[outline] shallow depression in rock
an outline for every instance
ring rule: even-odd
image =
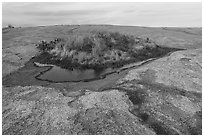
[[[107,69],[97,69],[99,70],[93,69],[83,69],[85,70],[79,69],[74,69],[72,70],[68,69],[64,69],[58,66],[56,66],[54,65],[51,69],[37,76],[36,78],[42,80],[57,82],[72,81],[77,81],[90,80],[100,78],[106,73],[111,70],[112,70],[111,68]]]

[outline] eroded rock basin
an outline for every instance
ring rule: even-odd
[[[74,82],[85,81],[89,81],[97,79],[104,77],[104,73],[105,74],[109,72],[113,71],[114,70],[110,68],[106,69],[84,69],[86,70],[78,69],[74,69],[70,70],[68,69],[64,69],[58,66],[54,65],[52,65],[50,69],[42,73],[35,77],[37,78],[37,79],[46,81],[57,82]],[[44,66],[46,66],[45,64]],[[49,66],[48,64],[47,66]]]
[[[141,134],[145,135],[162,134],[181,134],[185,135],[194,134],[202,134],[202,94],[199,88],[192,90],[193,85],[189,84],[196,82],[201,85],[202,83],[191,78],[193,76],[200,74],[201,58],[201,54],[200,50],[189,50],[174,53],[169,56],[156,60],[138,68],[132,68],[125,77],[121,77],[116,83],[115,85],[99,91],[93,90],[86,90],[85,88],[82,95],[80,91],[70,94],[63,94],[66,92],[74,91],[64,89],[63,93],[59,89],[37,86],[20,86],[3,88],[3,107],[2,111],[3,119],[3,134],[55,134],[121,134],[119,135],[126,134],[132,135]],[[175,71],[182,70],[184,71],[178,75],[192,75],[189,77],[180,77],[179,81],[183,81],[183,83],[173,83],[169,84],[158,81],[161,76],[167,80],[165,81],[175,81],[179,78],[174,79],[173,75]],[[42,69],[49,69],[46,66],[42,67],[36,67]],[[183,84],[188,85],[187,87],[181,85]],[[161,67],[162,64],[167,67]],[[197,78],[201,80],[201,76]],[[166,73],[167,72],[171,72],[172,74]],[[26,64],[28,66],[33,64]],[[176,66],[178,70],[175,69]]]
[[[37,63],[34,64],[38,67],[42,67],[46,66],[51,68],[46,71],[42,72],[38,75],[35,77],[39,80],[53,82],[78,82],[82,81],[86,82],[104,78],[108,75],[115,73],[118,73],[129,68],[134,67],[129,64],[139,63],[140,65],[155,59],[170,55],[173,51],[181,50],[182,49],[167,48],[161,47],[157,47],[157,53],[155,54],[146,52],[147,56],[142,55],[138,55],[137,57],[124,61],[126,60],[117,61],[113,62],[108,62],[104,64],[81,65],[73,63],[69,60],[57,60],[53,58],[57,58],[56,57],[48,53],[42,53],[34,58],[34,59]],[[51,65],[46,65],[46,64],[50,64]]]
[[[166,48],[161,48],[162,52],[157,55],[152,55],[152,56],[148,58],[146,57],[134,60],[128,64],[127,63],[118,68],[117,66],[101,67],[88,68],[72,67],[66,70],[65,68],[60,66],[61,63],[57,64],[59,62],[54,60],[54,61],[50,60],[51,56],[47,54],[40,54],[34,57],[26,63],[24,67],[23,67],[17,71],[10,74],[5,77],[3,77],[3,85],[11,87],[12,86],[19,86],[17,85],[25,86],[38,85],[42,86],[46,86],[55,83],[70,83],[69,86],[69,90],[70,88],[70,84],[74,86],[71,86],[77,89],[79,89],[76,87],[84,87],[84,85],[88,86],[90,88],[94,87],[94,89],[99,89],[103,87],[109,83],[114,83],[114,81],[118,79],[124,75],[127,71],[133,68],[136,68],[157,59],[165,56],[169,56],[173,51],[181,50],[182,49]],[[87,83],[81,86],[81,82]],[[78,83],[79,81],[79,84],[73,84],[77,82]],[[54,87],[57,86],[58,88],[58,85],[54,85]],[[49,59],[48,63],[47,59]],[[69,64],[72,65],[74,64]],[[95,83],[93,82],[96,81]]]

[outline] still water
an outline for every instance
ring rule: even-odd
[[[58,66],[53,66],[51,69],[41,74],[36,77],[37,79],[51,81],[55,82],[76,81],[92,80],[99,78],[104,74],[111,71],[112,70],[114,70],[110,68],[108,69],[97,69],[99,70],[89,69],[84,70],[74,69],[72,70],[64,69]]]

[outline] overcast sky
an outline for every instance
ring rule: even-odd
[[[3,3],[2,7],[3,17],[2,25],[6,27],[9,23],[15,26],[30,26],[66,24],[108,24],[117,25],[140,26],[150,26],[157,27],[164,26],[191,27],[202,27],[202,4],[200,3],[163,3],[153,3]]]

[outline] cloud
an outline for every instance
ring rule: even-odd
[[[200,27],[202,23],[202,4],[200,3],[155,3],[157,2],[151,3],[93,3],[62,3],[3,3],[2,9],[3,13],[3,26],[8,24],[12,24],[18,26],[35,26],[40,25],[63,24],[105,24],[131,25],[148,26],[171,26],[190,27],[188,26],[196,27],[194,26]]]
[[[34,11],[29,12],[25,12],[24,14],[30,16],[42,16],[47,17],[51,16],[55,17],[64,16],[64,17],[69,16],[79,16],[88,15],[103,14],[107,12],[108,11],[104,11],[100,10],[102,11],[96,10],[98,11],[94,10],[62,10],[58,11],[42,11],[32,12]]]

